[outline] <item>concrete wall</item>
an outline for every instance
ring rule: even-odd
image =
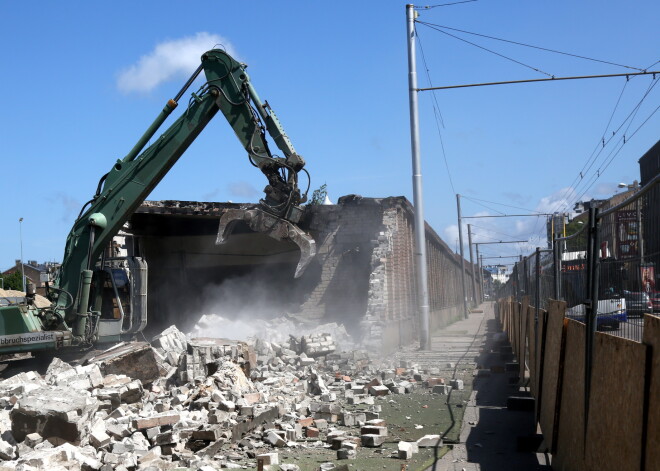
[[[251,209],[255,205],[169,201],[144,203],[131,218],[128,231],[133,235],[133,252],[146,258],[149,265],[150,317],[179,323],[179,319],[203,308],[206,294],[223,285],[234,283],[237,291],[244,289],[243,299],[251,300],[263,294],[265,305],[274,299],[271,316],[284,312],[306,323],[343,323],[354,338],[370,349],[386,351],[418,340],[418,325],[414,262],[413,206],[403,197],[376,199],[351,195],[340,198],[337,205],[307,207],[299,226],[313,236],[317,244],[317,255],[301,278],[293,280],[298,254],[296,245],[276,241],[239,225],[226,245],[218,246],[214,244],[219,218],[226,209]],[[461,259],[455,254],[431,227],[426,225],[431,329],[436,329],[462,316]],[[468,293],[471,294],[471,269],[467,262]]]

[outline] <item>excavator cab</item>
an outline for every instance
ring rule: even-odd
[[[94,272],[92,280],[92,294],[90,298],[90,311],[97,313],[98,318],[97,335],[99,342],[119,341],[122,335],[130,335],[142,331],[147,324],[147,283],[148,269],[146,261],[139,257],[114,257],[103,261],[103,266],[99,266]]]

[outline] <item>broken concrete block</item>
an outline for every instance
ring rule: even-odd
[[[32,433],[25,436],[24,443],[29,447],[33,448],[38,444],[43,442],[43,437],[38,433]]]
[[[376,435],[387,436],[388,432],[387,427],[383,426],[376,426],[368,425],[370,426],[365,426],[361,428],[361,435],[370,434]]]
[[[463,390],[464,388],[464,384],[463,380],[459,379],[455,379],[451,381],[451,387],[455,389],[456,390]]]
[[[286,446],[287,443],[280,435],[273,431],[269,431],[264,438],[264,441],[274,446],[278,447],[282,447]]]
[[[213,427],[206,427],[200,430],[196,430],[192,432],[192,440],[212,441],[214,442],[221,438],[223,431],[221,427],[217,426]]]
[[[448,395],[452,388],[451,386],[443,384],[440,384],[433,386],[432,393],[435,394]]]
[[[130,432],[128,424],[111,423],[106,425],[105,432],[110,435],[118,439],[121,439],[125,437],[130,436],[131,432]]]
[[[176,424],[180,419],[180,415],[172,412],[167,412],[169,413],[158,414],[151,417],[143,418],[138,418],[133,420],[133,428],[139,430],[148,429],[154,427]]]
[[[374,419],[369,419],[365,424],[366,426],[385,427],[386,425],[386,421],[382,419],[376,418],[372,418]]]
[[[111,442],[112,438],[103,430],[92,430],[89,436],[89,443],[97,449],[103,447],[107,445]]]
[[[438,447],[442,446],[442,441],[439,435],[425,435],[416,441],[418,448]]]
[[[162,432],[155,436],[150,442],[154,445],[158,445],[162,446],[166,445],[175,444],[179,441],[179,436],[175,431],[171,430],[166,431]]]
[[[408,460],[412,458],[414,451],[412,443],[402,441],[398,443],[398,459]]]
[[[222,410],[223,411],[232,412],[236,409],[236,405],[235,403],[231,401],[223,400],[218,403],[218,409]]]
[[[265,466],[274,465],[279,465],[279,457],[278,453],[264,453],[256,456],[257,460],[261,460],[263,465]]]
[[[90,417],[98,410],[98,401],[85,393],[75,390],[53,386],[45,386],[31,392],[29,396],[21,398],[10,414],[12,425],[12,432],[17,441],[23,441],[28,434],[37,432],[44,438],[51,438],[79,444]]]
[[[361,437],[361,442],[362,446],[367,447],[380,447],[385,441],[387,437],[383,435],[373,434],[362,434]]]
[[[314,420],[314,424],[320,431],[324,431],[327,430],[328,426],[328,421],[325,419],[320,419],[320,418]]]
[[[143,384],[148,385],[160,377],[161,371],[155,353],[150,344],[143,342],[133,342],[116,345],[88,360],[88,364],[97,363],[104,375],[125,375],[133,379],[139,379]]]
[[[17,447],[13,445],[2,439],[0,439],[0,459],[5,460],[13,460],[17,455]]]
[[[356,459],[357,457],[357,453],[355,449],[343,448],[341,448],[337,450],[337,460]]]
[[[372,396],[383,396],[387,395],[391,392],[390,391],[388,387],[383,385],[376,385],[369,387],[369,394]]]
[[[341,421],[344,426],[356,426],[367,421],[365,412],[345,412],[341,414]]]
[[[178,357],[187,351],[188,343],[186,337],[176,326],[172,325],[157,335],[152,340],[152,345],[165,354],[168,361],[171,365],[176,366],[178,363]]]

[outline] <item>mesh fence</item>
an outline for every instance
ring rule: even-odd
[[[514,296],[519,300],[528,295],[530,304],[546,310],[549,299],[565,300],[567,304],[567,316],[585,323],[592,297],[597,296],[596,329],[641,342],[643,331],[643,316],[647,313],[660,312],[660,288],[657,284],[659,276],[656,269],[660,263],[660,185],[656,184],[642,191],[638,187],[611,199],[592,213],[590,221],[588,212],[578,216],[570,224],[570,235],[556,240],[554,250],[538,250],[516,262],[507,284],[500,290],[499,297]]]

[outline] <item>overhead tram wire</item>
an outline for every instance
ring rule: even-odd
[[[612,62],[575,54],[533,45],[482,34],[459,29],[418,20],[417,23],[427,26],[433,29],[441,28],[476,36],[494,40],[508,43],[549,52],[586,60],[631,69],[631,70],[644,71],[649,70],[640,68]]]
[[[416,10],[426,10],[441,7],[451,6],[465,3],[469,3],[479,1],[477,0],[461,0],[463,1],[458,1],[449,3],[432,5],[426,6],[415,7]]]
[[[437,130],[441,146],[442,154],[453,195],[457,193],[454,186],[452,177],[447,158],[440,126],[440,122],[444,128],[444,120],[442,116],[435,92],[432,93],[433,99],[433,107]],[[432,88],[432,81],[430,75],[430,71],[427,64],[422,44],[421,38],[416,28],[415,29],[415,33],[417,37],[422,59],[429,84]],[[440,120],[437,120],[439,116]]]
[[[606,145],[610,142],[616,131],[613,134],[607,142],[605,142],[605,136],[613,119],[615,113],[619,105],[622,96],[629,82],[637,76],[632,76],[626,80],[613,111],[606,127],[587,161],[571,184],[566,189],[562,196],[555,207],[555,211],[558,211],[567,207],[567,202],[562,205],[561,200],[570,201],[577,201],[579,198],[574,198],[578,193],[576,190],[579,185],[580,181],[584,179],[588,170],[594,164],[590,164],[592,158],[596,160]],[[646,67],[645,70],[651,70],[656,64],[660,63],[660,59]],[[572,191],[573,198],[570,197]],[[599,152],[596,154],[597,149]]]
[[[565,80],[585,78],[594,78],[607,77],[626,76],[628,81],[632,77],[639,75],[649,75],[653,74],[654,78],[657,72],[647,70],[660,61],[657,61],[646,69],[616,63],[565,52],[518,42],[494,37],[443,26],[416,20],[416,23],[424,25],[441,33],[449,36],[478,48],[486,51],[548,76],[550,79],[527,80],[466,85],[450,87],[433,87],[432,90],[451,88],[458,88],[470,86],[503,84],[508,83],[520,83],[538,81]],[[634,70],[642,71],[642,72],[630,74],[614,74],[595,76],[571,77],[556,77],[544,71],[526,64],[504,55],[449,33],[442,28],[482,37],[546,51],[591,61],[598,62]],[[629,115],[603,146],[594,159],[590,156],[587,162],[587,172],[591,169],[603,150],[630,117]],[[610,160],[605,160],[596,172],[596,177],[591,179],[594,181],[600,177],[601,169],[604,170],[618,154],[621,148],[619,149]],[[580,185],[579,182],[584,180],[585,172],[581,172],[577,177],[578,185],[573,191],[577,195],[577,189]],[[605,134],[613,117],[621,97],[618,98],[617,103],[606,128]],[[638,107],[647,95],[648,97],[649,89],[638,105]],[[646,123],[657,110],[655,110],[642,125]],[[588,186],[587,191],[593,184],[593,182]],[[419,91],[425,91],[429,89],[421,89]],[[637,110],[632,110],[635,114]],[[568,204],[564,202],[564,207]],[[620,95],[620,97],[623,93],[623,89]],[[638,128],[635,133],[640,129]]]
[[[619,138],[615,146],[605,158],[601,164],[592,175],[590,179],[585,184],[586,186],[575,200],[576,202],[579,201],[600,177],[606,169],[616,157],[624,146],[648,121],[656,112],[657,108],[647,118],[635,131],[631,136],[625,136],[642,104],[649,94],[660,80],[659,76],[650,85],[642,98],[608,140],[606,146],[611,142],[625,124],[628,123],[626,130]],[[577,189],[580,185],[576,186],[576,194]],[[600,154],[605,147],[598,153]]]
[[[553,212],[558,211],[562,208],[562,201],[570,196],[570,191],[579,183],[582,178],[587,167],[593,158],[595,160],[597,157],[596,151],[605,146],[605,136],[607,132],[626,88],[630,80],[626,80],[617,100],[617,101],[601,137],[598,141],[587,161],[571,184],[565,189],[554,208]]]
[[[490,201],[477,198],[461,195],[464,198],[475,202],[479,201],[492,204],[518,209],[532,213],[537,213],[540,215],[544,215],[537,211],[526,208],[519,207],[511,205],[507,205],[507,204]]]
[[[622,136],[620,142],[622,142],[620,147],[615,151],[613,150],[610,155],[613,154],[599,173],[595,174],[596,176],[591,183],[583,192],[578,199],[582,197],[593,185],[595,182],[604,172],[618,155],[625,145],[634,137],[637,133],[653,116],[660,108],[660,104],[651,113],[625,141]]]
[[[634,119],[642,104],[647,97],[660,80],[660,77],[653,80],[640,100],[630,112],[628,115],[619,126],[606,141],[598,152],[594,160],[583,175],[582,181],[586,174],[593,166],[605,149],[615,137],[619,137],[618,145],[622,140],[625,141],[625,131],[622,137],[619,132],[627,122],[628,124],[628,129]],[[603,162],[594,173],[597,179],[600,172],[601,174]],[[575,188],[577,193],[578,189],[580,186],[580,181]],[[611,154],[611,153],[605,158],[604,163]],[[593,174],[592,177],[589,181],[593,181]],[[583,192],[580,197],[584,194]]]
[[[524,63],[512,58],[489,49],[485,47],[472,42],[442,30],[434,27],[427,23],[416,20],[417,23],[422,24],[441,33],[454,38],[458,40],[466,43],[500,57],[513,62],[554,79],[555,76],[540,69]]]
[[[479,229],[497,234],[498,234],[511,238],[522,237],[526,237],[523,235],[519,235],[517,236],[505,233],[492,228],[493,227],[488,227],[472,224],[472,227]],[[529,239],[530,236],[528,234],[527,238]],[[531,231],[529,234],[532,235]],[[484,236],[487,237],[491,237],[489,236]]]
[[[494,208],[492,208],[484,204],[477,201],[474,201],[472,202],[483,207],[491,211],[493,211],[501,215],[505,216],[506,214]],[[461,195],[462,198],[465,198],[464,195]]]

